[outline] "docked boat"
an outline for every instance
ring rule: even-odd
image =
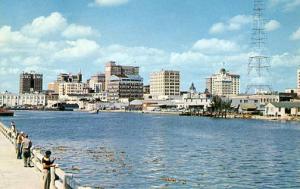
[[[14,112],[12,111],[1,108],[0,109],[0,116],[14,116]]]

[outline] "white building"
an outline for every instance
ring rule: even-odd
[[[279,116],[283,117],[286,116],[299,116],[300,114],[300,102],[291,102],[285,101],[287,102],[272,102],[267,104],[265,108],[265,115],[270,116]]]
[[[190,88],[188,93],[183,95],[181,100],[179,101],[177,101],[178,108],[181,109],[199,108],[204,110],[206,111],[211,104],[211,97],[206,94],[202,94],[197,92],[195,87],[194,86],[193,82]]]
[[[257,107],[257,110],[262,111],[264,111],[265,106],[269,103],[272,102],[279,102],[279,95],[277,95],[257,94],[255,95],[229,95],[228,97],[231,101],[232,99],[232,106],[238,108],[236,107],[241,107],[242,105],[253,104]]]
[[[162,71],[154,72],[150,74],[150,94],[151,94],[153,98],[158,98],[162,96],[172,97],[176,96],[180,96],[180,71],[163,70]]]
[[[16,94],[5,92],[7,93],[1,93],[0,96],[0,107],[5,106],[5,107],[24,106],[45,106],[47,102],[46,101],[46,96],[45,94],[37,93],[27,93],[18,95]]]
[[[207,78],[206,83],[207,88],[211,94],[216,95],[224,95],[239,94],[240,90],[240,75],[232,74],[228,72],[223,68],[222,68],[219,73],[215,74],[214,73],[211,77]]]
[[[59,86],[59,96],[69,95],[76,94],[85,94],[84,88],[86,87],[86,84],[82,83],[68,82],[63,82],[65,83],[60,83]]]

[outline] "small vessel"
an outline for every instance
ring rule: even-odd
[[[14,116],[14,112],[6,109],[0,108],[0,116]]]

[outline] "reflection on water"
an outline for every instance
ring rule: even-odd
[[[230,120],[172,116],[165,116],[122,113],[108,113],[92,114],[72,112],[21,112],[16,112],[15,120],[19,129],[27,131],[36,146],[40,146],[44,149],[52,149],[54,156],[58,157],[58,162],[63,169],[74,174],[76,178],[81,184],[106,188],[294,188],[300,188],[300,124],[291,122],[286,123],[248,120]],[[12,118],[1,118],[8,125]]]

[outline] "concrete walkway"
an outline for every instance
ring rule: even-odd
[[[23,164],[23,160],[20,160],[16,159],[16,154],[14,148],[14,146],[5,138],[1,132],[0,133],[0,189],[40,189],[41,187],[41,174],[34,168],[25,168]]]

